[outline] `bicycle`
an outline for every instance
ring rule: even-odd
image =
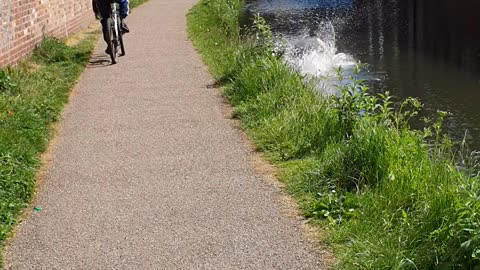
[[[111,64],[117,64],[118,55],[123,56],[125,55],[125,49],[123,39],[123,34],[121,28],[122,20],[119,14],[119,4],[114,1],[116,0],[111,0],[110,3],[111,7],[111,11],[110,18],[107,19],[108,33],[108,45],[110,49],[109,53],[111,58]],[[120,50],[120,55],[119,53]]]

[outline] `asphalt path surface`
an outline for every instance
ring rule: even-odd
[[[252,163],[252,152],[239,130],[225,112],[225,106],[218,90],[208,86],[213,80],[187,37],[185,16],[196,0],[151,0],[131,13],[128,21],[131,32],[125,36],[127,55],[120,58],[117,65],[110,66],[104,51],[105,46],[101,39],[89,66],[77,85],[63,114],[56,141],[50,148],[51,157],[33,205],[41,207],[42,211],[28,211],[5,252],[5,269],[321,269],[320,256],[306,239],[301,222],[285,213],[279,188],[265,180]]]

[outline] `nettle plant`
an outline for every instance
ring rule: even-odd
[[[355,76],[351,76],[347,78],[343,76],[344,71],[340,66],[337,70],[337,75],[339,82],[343,82],[346,78],[350,83],[337,85],[340,95],[336,96],[332,96],[332,103],[335,110],[338,115],[339,121],[344,129],[346,137],[351,136],[355,124],[365,117],[370,117],[380,123],[399,131],[403,128],[410,128],[409,123],[411,119],[417,116],[424,105],[416,98],[408,98],[403,101],[396,108],[389,91],[375,95],[369,94],[369,89],[364,80],[355,78],[357,77],[364,65],[359,62],[354,69]],[[435,123],[440,127],[445,117],[442,117]],[[445,114],[442,112],[442,116]]]
[[[267,53],[267,55],[272,55],[275,49],[275,43],[273,35],[270,26],[266,23],[265,19],[260,16],[259,14],[255,14],[253,22],[252,31],[254,35],[255,41],[255,45],[258,50],[263,53]]]
[[[422,130],[413,130],[409,125],[418,115],[423,106],[416,98],[408,98],[400,102],[395,103],[389,92],[381,93],[374,95],[369,93],[369,89],[363,80],[357,79],[353,76],[346,78],[342,77],[343,71],[340,67],[338,71],[339,82],[349,81],[349,83],[338,85],[339,94],[329,98],[332,111],[338,122],[338,127],[341,131],[342,136],[336,139],[341,157],[334,167],[335,188],[337,192],[330,194],[319,194],[320,201],[324,202],[323,209],[331,223],[337,223],[344,219],[348,219],[355,216],[352,209],[360,208],[350,201],[345,208],[343,196],[348,193],[358,194],[375,187],[380,183],[392,181],[396,178],[390,170],[392,164],[396,162],[394,158],[390,156],[389,152],[395,152],[398,147],[407,147],[408,138],[417,138],[409,143],[420,142],[426,148],[443,158],[447,156],[451,157],[452,149],[447,136],[442,135],[442,124],[448,114],[444,112],[439,112],[438,117]],[[359,64],[354,71],[357,76],[361,68]],[[432,142],[430,145],[426,139]]]

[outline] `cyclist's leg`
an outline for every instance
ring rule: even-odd
[[[129,1],[127,0],[117,0],[118,4],[119,2],[120,11],[120,15],[122,19],[126,18],[128,16],[129,12]]]
[[[129,10],[129,1],[127,0],[115,0],[119,3],[120,11],[120,17],[122,18],[122,22],[121,26],[122,30],[124,33],[128,33],[129,31],[129,29],[125,22],[125,18],[128,16]]]
[[[102,30],[104,39],[107,44],[107,51],[109,50],[108,46],[109,40],[109,34],[108,36],[109,30],[107,22],[107,21],[110,16],[110,4],[108,0],[99,0],[98,2],[97,0],[98,7],[101,17]]]

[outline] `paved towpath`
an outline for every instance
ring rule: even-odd
[[[100,41],[92,63],[81,78],[64,113],[57,142],[53,145],[51,161],[45,177],[41,182],[35,204],[43,208],[42,212],[28,212],[6,251],[6,269],[262,269],[322,269],[320,259],[304,239],[299,221],[287,216],[283,210],[278,189],[257,173],[251,161],[251,153],[240,132],[226,116],[218,90],[207,88],[212,79],[186,36],[185,15],[196,0],[151,0],[134,10],[129,19],[129,26],[132,32],[126,36],[127,56],[121,58],[116,66],[102,66],[104,43]]]

